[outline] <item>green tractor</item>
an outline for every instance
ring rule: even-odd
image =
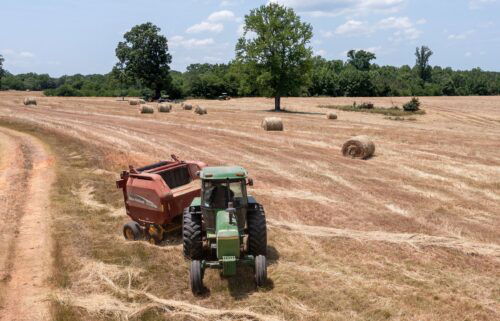
[[[199,173],[202,185],[201,196],[194,199],[189,207],[185,209],[183,220],[183,237],[184,255],[191,260],[190,273],[190,283],[192,292],[196,295],[202,294],[205,288],[203,284],[204,272],[206,268],[220,269],[222,276],[236,276],[238,265],[248,265],[254,267],[256,286],[263,286],[267,278],[267,267],[266,263],[267,243],[266,218],[263,207],[251,196],[247,194],[246,185],[252,186],[253,182],[244,168],[236,166],[234,167],[205,167]]]

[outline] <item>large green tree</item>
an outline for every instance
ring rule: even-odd
[[[432,50],[428,47],[426,46],[422,46],[419,48],[417,47],[415,52],[416,60],[416,69],[419,76],[422,80],[422,81],[426,82],[430,80],[432,71],[432,67],[430,66],[429,61],[430,58],[433,54]]]
[[[269,3],[251,11],[245,17],[244,34],[238,41],[236,47],[236,61],[242,65],[244,70],[253,75],[254,82],[262,94],[271,97],[275,97],[275,110],[280,111],[281,96],[300,94],[309,81],[312,64],[312,51],[308,44],[312,37],[312,28],[310,24],[302,22],[292,9],[275,3]]]
[[[173,59],[168,52],[168,42],[166,37],[160,34],[161,29],[149,22],[134,27],[124,35],[124,41],[120,42],[116,49],[116,55],[119,61],[115,66],[116,70],[124,72],[124,74],[129,75],[142,84],[154,91],[156,99],[160,97],[161,91],[169,88],[171,79],[169,74],[170,70],[169,65]]]
[[[348,63],[352,65],[357,69],[361,71],[368,71],[370,68],[371,64],[371,60],[375,60],[376,58],[375,54],[364,50],[350,50],[347,54],[348,59]]]

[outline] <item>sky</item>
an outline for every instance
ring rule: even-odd
[[[173,57],[171,68],[182,72],[191,63],[225,63],[234,58],[234,49],[237,39],[241,36],[244,17],[252,9],[272,1],[294,8],[302,20],[312,25],[314,36],[310,44],[315,54],[320,55],[327,59],[346,59],[346,52],[351,49],[363,49],[376,53],[378,65],[414,65],[415,59],[414,54],[416,46],[427,45],[434,51],[430,64],[462,70],[479,67],[485,70],[500,71],[500,0],[254,0],[142,0],[0,0],[0,53],[5,59],[4,68],[14,74],[29,72],[46,73],[57,77],[62,75],[108,73],[116,62],[115,49],[123,34],[137,24],[151,22],[157,25],[169,41],[169,49]]]

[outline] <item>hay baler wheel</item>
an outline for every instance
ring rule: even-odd
[[[201,261],[197,260],[193,260],[191,263],[190,272],[190,284],[192,292],[195,295],[199,295],[203,293],[204,289],[203,280],[204,272],[201,265]]]
[[[136,241],[141,239],[142,237],[142,233],[140,225],[136,222],[129,222],[124,225],[123,229],[123,233],[126,240],[132,241]]]
[[[249,254],[256,256],[259,255],[267,255],[267,233],[266,220],[264,211],[263,207],[259,204],[255,210],[249,212],[247,216],[248,237],[247,242],[247,247]]]
[[[185,257],[194,260],[198,260],[202,258],[203,254],[202,224],[202,219],[200,214],[195,214],[189,211],[189,208],[186,208],[184,212],[183,219],[183,248]]]
[[[262,255],[257,255],[255,258],[255,278],[256,284],[258,287],[262,287],[265,283],[267,279],[267,268],[266,257]]]

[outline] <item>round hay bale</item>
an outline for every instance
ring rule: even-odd
[[[192,110],[193,106],[188,104],[183,104],[182,107],[183,110]]]
[[[143,99],[139,99],[139,104],[146,104],[146,101]]]
[[[197,105],[194,110],[194,114],[195,113],[199,115],[202,115],[207,114],[207,109],[204,107],[199,106]]]
[[[160,104],[158,107],[158,112],[160,112],[169,113],[172,109],[172,105]]]
[[[350,139],[343,144],[342,149],[342,154],[347,157],[365,159],[369,158],[374,155],[375,149],[375,145],[368,136],[357,136]]]
[[[267,131],[283,131],[284,128],[283,123],[281,118],[277,117],[267,117],[266,119],[265,117],[261,124],[262,128]]]
[[[139,99],[130,99],[129,102],[130,105],[139,105]]]
[[[332,112],[328,112],[326,115],[326,117],[327,119],[334,120],[338,118],[336,114]]]
[[[37,102],[35,98],[31,97],[26,97],[25,99],[24,97],[23,104],[26,105],[37,105]]]
[[[146,105],[142,105],[140,108],[140,113],[143,114],[153,114],[154,112],[154,108],[151,106]]]

